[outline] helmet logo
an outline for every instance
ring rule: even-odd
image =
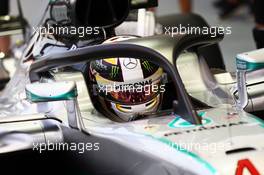
[[[124,59],[123,64],[127,69],[133,69],[137,67],[138,61],[136,59],[132,58],[127,58],[129,59]]]
[[[119,69],[120,68],[116,66],[112,66],[110,75],[113,79],[114,78],[118,75]]]
[[[151,72],[152,71],[152,67],[148,61],[145,61],[141,64],[143,65],[146,70],[147,68],[147,71]]]

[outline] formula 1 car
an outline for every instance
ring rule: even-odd
[[[67,118],[60,118],[71,127],[82,132],[89,133],[91,136],[85,136],[88,138],[93,136],[110,140],[121,145],[125,148],[162,160],[160,167],[165,168],[164,173],[179,174],[243,174],[247,171],[252,174],[260,174],[263,172],[262,151],[263,144],[255,141],[263,138],[263,121],[250,114],[238,109],[231,104],[223,103],[217,107],[211,108],[196,101],[195,107],[186,92],[177,70],[169,61],[176,60],[179,54],[188,48],[214,43],[218,40],[203,36],[194,36],[186,35],[178,38],[173,38],[166,36],[157,36],[130,40],[114,44],[106,44],[88,47],[67,52],[63,54],[54,54],[32,64],[29,73],[31,82],[41,81],[41,75],[52,68],[61,67],[79,63],[85,63],[97,59],[113,57],[132,57],[139,58],[143,55],[151,61],[162,66],[170,78],[174,88],[169,94],[175,94],[171,100],[165,102],[173,104],[171,109],[151,114],[141,115],[138,120],[120,123],[110,120],[94,109],[99,110],[92,103],[83,88],[89,85],[82,80],[83,85],[78,86],[80,93],[77,101],[77,91],[75,83],[69,80],[72,79],[76,79],[77,75],[57,75],[57,80],[68,80],[64,82],[40,83],[34,83],[27,86],[27,98],[32,102],[36,103],[43,102],[38,105],[46,102],[66,100]],[[21,122],[55,120],[47,116],[39,115],[24,117],[20,116],[18,120],[13,118],[5,118],[2,123],[3,128],[7,122],[10,129],[16,130],[17,125]],[[108,164],[112,157],[104,157],[105,163],[101,164],[100,169],[93,170],[94,174],[103,174],[107,172],[111,172],[111,168],[115,167],[112,163]],[[162,174],[160,169],[145,168],[142,168],[156,174]],[[135,162],[129,165],[136,168],[126,170],[133,172],[139,169],[135,165],[139,162]],[[215,99],[224,100],[225,97],[215,93]],[[88,73],[83,68],[82,76],[86,79]],[[54,134],[52,139],[63,138],[59,133],[56,137]],[[166,165],[161,165],[165,162],[169,162],[170,168]],[[51,89],[47,91],[42,91],[38,89]],[[46,137],[53,136],[48,133]],[[95,160],[90,160],[87,164]],[[126,157],[125,153],[121,155]],[[120,156],[116,159],[122,159]]]
[[[114,44],[105,44],[85,47],[61,53],[55,53],[46,55],[41,59],[30,66],[29,77],[32,84],[26,85],[27,99],[36,104],[37,110],[46,109],[45,114],[40,114],[6,117],[1,118],[0,122],[1,128],[1,152],[0,159],[4,169],[15,163],[19,166],[15,169],[7,169],[12,172],[28,172],[28,165],[40,168],[44,165],[52,168],[42,170],[48,173],[53,168],[61,173],[120,174],[234,174],[239,175],[248,173],[255,174],[260,174],[264,171],[262,159],[263,153],[263,144],[255,141],[263,139],[263,121],[237,107],[232,95],[226,90],[218,86],[207,71],[206,64],[202,64],[204,73],[207,78],[202,83],[206,85],[207,91],[201,90],[199,91],[190,85],[182,73],[185,69],[175,67],[177,60],[183,62],[196,58],[199,62],[204,63],[203,57],[197,57],[192,53],[186,53],[185,49],[195,51],[200,47],[221,41],[221,36],[213,38],[205,35],[181,35],[174,38],[167,36],[156,36],[134,39]],[[169,80],[167,81],[169,92],[164,109],[155,113],[137,115],[137,120],[128,122],[116,122],[109,119],[101,113],[100,106],[94,105],[90,97],[89,90],[87,66],[92,60],[115,57],[142,58],[161,66],[165,71]],[[50,143],[54,145],[58,143],[89,143],[90,150],[82,154],[67,152],[46,151],[44,146]],[[50,77],[50,70],[78,64],[83,66],[77,66],[65,72],[52,72],[53,81]],[[238,60],[247,66],[250,60],[243,58]],[[57,101],[67,101],[56,109]],[[59,110],[60,114],[53,115],[49,112],[53,110]],[[70,72],[77,69],[83,74]],[[207,100],[205,104],[200,96]],[[42,148],[44,154],[38,154]],[[98,142],[100,146],[100,152],[97,148]]]

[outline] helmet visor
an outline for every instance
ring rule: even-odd
[[[128,105],[132,105],[145,103],[151,100],[158,95],[161,91],[161,84],[159,83],[157,84],[145,85],[141,87],[124,87],[120,88],[120,87],[107,93],[106,98],[111,101],[113,101],[116,103],[124,104]]]

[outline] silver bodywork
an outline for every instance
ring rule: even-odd
[[[182,54],[182,59],[179,59],[178,64],[178,68],[181,76],[185,85],[186,89],[190,95],[210,106],[216,107],[220,104],[224,103],[233,105],[233,106],[237,105],[236,100],[238,97],[236,77],[235,73],[229,73],[229,72],[214,74],[210,73],[209,67],[203,66],[204,62],[200,61],[197,56],[193,53]],[[264,76],[263,78],[264,70],[262,69],[256,71],[246,73],[247,79],[246,85],[248,96],[248,101],[245,101],[246,104],[245,111],[249,112],[264,111]],[[220,93],[218,93],[213,89],[221,88]],[[225,92],[226,94],[222,93]]]
[[[25,115],[19,116],[5,117],[0,119],[0,154],[5,153],[29,149],[33,149],[35,151],[37,145],[43,144],[54,143],[58,143],[63,141],[63,138],[60,127],[61,123],[58,121],[53,119],[49,119],[43,115],[39,114],[33,115]]]
[[[187,172],[204,175],[221,174],[235,174],[239,161],[246,159],[250,161],[259,172],[264,172],[264,164],[263,160],[264,152],[264,143],[260,141],[264,139],[264,122],[245,112],[238,112],[235,105],[235,101],[231,93],[234,89],[235,82],[230,74],[218,75],[212,78],[207,75],[209,82],[205,83],[204,74],[200,69],[199,62],[195,54],[189,53],[183,53],[178,68],[187,90],[189,94],[201,101],[213,107],[214,108],[198,111],[203,119],[204,124],[200,126],[195,126],[183,120],[177,115],[162,116],[149,119],[144,119],[126,123],[116,123],[103,116],[93,108],[85,83],[80,73],[59,73],[55,75],[56,81],[76,81],[78,90],[78,101],[81,114],[81,120],[84,130],[92,135],[109,138],[125,146],[135,150],[145,152],[170,162],[183,169]],[[68,125],[68,120],[64,102],[59,102],[59,104],[48,103],[49,111],[45,116],[36,114],[32,119],[20,123],[19,119],[11,117],[3,118],[10,120],[19,121],[14,123],[10,121],[0,123],[5,132],[10,131],[21,131],[27,133],[32,137],[27,138],[22,142],[28,144],[19,149],[29,148],[33,142],[47,142],[49,135],[54,142],[63,140],[58,123],[54,124],[58,128],[53,131],[46,132],[42,119],[46,119],[50,116],[55,117],[61,120],[63,125]],[[49,112],[59,108],[61,109],[59,114]],[[34,112],[39,113],[38,108],[33,104]],[[32,104],[28,103],[25,107],[28,111]],[[18,105],[26,100],[22,100],[13,105]],[[8,148],[6,152],[16,150]],[[21,128],[21,125],[26,126]]]
[[[153,155],[168,161],[191,172],[204,175],[209,174],[235,174],[239,161],[246,159],[250,161],[259,172],[264,172],[263,160],[264,152],[264,142],[260,141],[264,139],[264,125],[263,121],[245,112],[238,112],[236,108],[229,103],[223,103],[222,97],[212,97],[212,99],[219,99],[219,104],[215,103],[215,108],[198,111],[204,121],[202,126],[194,126],[183,120],[179,116],[173,115],[165,116],[149,119],[144,119],[127,123],[116,123],[108,119],[101,115],[93,108],[81,75],[59,74],[55,77],[59,80],[78,80],[77,83],[80,95],[78,99],[79,103],[85,130],[91,134],[112,139],[126,146],[139,151],[147,152]],[[196,94],[200,94],[200,90],[196,89]]]
[[[236,109],[236,82],[234,76],[229,73],[224,73],[212,75],[204,63],[202,59],[198,59],[197,55],[193,53],[183,53],[177,64],[178,68],[186,89],[189,94],[195,98],[213,108],[197,111],[203,120],[203,125],[196,126],[189,123],[176,114],[163,116],[147,119],[143,119],[127,123],[116,123],[103,116],[94,109],[87,91],[86,85],[80,73],[59,73],[54,76],[57,81],[76,81],[78,90],[78,103],[81,115],[73,115],[79,119],[82,124],[81,128],[92,135],[109,138],[129,148],[155,156],[167,161],[184,170],[187,174],[212,175],[231,175],[235,174],[238,167],[238,162],[246,159],[250,161],[255,168],[263,175],[264,169],[264,122],[252,115]],[[1,104],[0,113],[0,153],[3,153],[33,148],[34,144],[40,143],[57,142],[63,142],[63,138],[61,126],[70,126],[71,121],[67,115],[66,102],[52,102],[38,105],[29,103],[25,98],[24,91],[26,84],[29,83],[28,76],[28,65],[21,63],[14,77],[0,97]],[[260,76],[261,72],[253,74],[249,74],[248,90],[250,98],[246,111],[264,110],[263,100],[264,96],[262,82],[264,82],[264,78]],[[51,117],[59,118],[62,122],[52,119]]]

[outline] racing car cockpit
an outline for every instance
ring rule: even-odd
[[[177,59],[178,55],[185,49],[191,46],[199,46],[214,43],[221,39],[202,36],[192,36],[184,35],[176,38],[172,38],[167,36],[157,36],[145,38],[139,38],[122,41],[115,43],[92,46],[71,51],[61,54],[56,54],[50,55],[44,59],[35,62],[30,68],[29,75],[33,87],[42,84],[42,88],[48,89],[47,83],[41,84],[41,78],[45,72],[49,71],[54,68],[63,67],[83,63],[87,65],[83,70],[83,74],[88,87],[91,82],[89,71],[91,71],[91,61],[101,60],[104,58],[136,58],[140,60],[149,61],[152,69],[156,71],[154,65],[158,65],[163,68],[172,83],[174,87],[169,94],[177,94],[177,99],[172,98],[173,108],[173,112],[183,117],[188,121],[192,123],[198,124],[202,121],[197,115],[187,94],[182,83],[176,68],[170,63],[169,59],[173,60],[173,58]],[[42,165],[54,167],[56,171],[61,172],[76,173],[89,172],[96,174],[154,174],[165,174],[182,172],[181,168],[160,160],[153,157],[118,144],[116,142],[90,135],[87,133],[82,125],[76,125],[76,122],[82,122],[81,115],[68,115],[69,124],[73,129],[62,126],[59,121],[55,121],[51,118],[37,120],[35,121],[44,127],[46,137],[50,135],[50,132],[60,133],[63,143],[100,143],[102,151],[98,152],[91,151],[83,154],[59,152],[44,152],[41,158],[33,150],[28,151],[16,152],[7,155],[5,154],[1,155],[1,159],[7,165],[12,162],[26,162],[41,169]],[[46,94],[45,98],[33,95],[28,92],[28,98],[38,103],[38,99],[45,101],[67,100],[69,101],[77,97],[76,91],[68,91],[67,95],[58,96],[54,95]],[[17,168],[24,172],[28,171],[27,166],[22,165]],[[130,158],[120,161],[121,157],[116,155],[124,155]],[[56,89],[56,84],[51,83],[50,87]],[[34,163],[26,157],[29,156],[34,158]],[[54,161],[60,162],[58,166]],[[70,110],[76,112],[72,107]],[[111,60],[106,61],[111,63]],[[100,107],[95,105],[95,108]],[[141,62],[141,65],[145,64]],[[45,171],[51,171],[50,169]]]
[[[156,71],[162,68],[167,75],[167,79],[172,82],[174,86],[173,89],[175,93],[169,91],[170,96],[176,95],[174,97],[167,101],[167,105],[171,102],[170,106],[174,112],[183,117],[190,122],[199,124],[201,122],[197,115],[190,99],[186,92],[183,84],[177,70],[169,60],[176,61],[178,56],[186,49],[190,47],[213,44],[223,38],[221,36],[212,38],[212,37],[204,35],[183,35],[176,38],[160,35],[162,36],[156,36],[144,38],[139,38],[99,45],[82,48],[64,53],[63,55],[59,54],[54,54],[32,64],[29,75],[31,80],[31,82],[40,81],[41,75],[46,72],[54,68],[63,67],[83,63],[86,65],[81,70],[85,80],[91,98],[94,106],[98,111],[102,112],[106,117],[108,113],[102,110],[102,103],[98,103],[95,98],[96,91],[93,91],[95,87],[93,82],[96,77],[97,87],[98,88],[99,80],[105,84],[101,85],[100,89],[106,96],[110,94],[105,93],[108,84],[112,88],[107,80],[106,75],[110,75],[116,74],[117,78],[121,78],[117,70],[121,69],[121,67],[116,68],[110,64],[117,62],[116,65],[121,64],[124,66],[126,61],[132,64],[131,61],[136,61],[134,65],[139,64],[144,66],[142,62],[147,61],[154,64],[150,64],[153,70],[155,66],[157,67]],[[120,101],[125,95],[112,92],[111,98],[115,98]],[[118,81],[115,88],[120,88]],[[129,99],[133,100],[132,95],[128,95]],[[120,63],[120,58],[124,59],[122,63]],[[111,68],[107,68],[107,65],[111,65]],[[140,74],[139,69],[137,69],[137,73]],[[160,81],[161,75],[158,76]],[[126,59],[123,58],[130,58],[130,60]],[[104,73],[99,74],[100,71]]]
[[[35,92],[33,87],[38,87],[49,89],[53,89],[53,93],[60,89],[57,82],[47,84],[52,85],[48,87],[46,83],[41,83],[41,77],[48,71],[57,68],[83,63],[87,66],[83,69],[83,74],[88,88],[92,88],[90,71],[96,71],[95,68],[104,68],[106,63],[112,63],[119,60],[110,58],[136,58],[139,60],[138,64],[143,65],[142,61],[149,61],[152,68],[154,70],[154,65],[160,65],[169,78],[168,82],[172,83],[173,87],[169,93],[170,96],[176,95],[167,102],[172,103],[169,108],[170,112],[180,116],[191,123],[200,124],[201,118],[197,115],[190,99],[186,92],[183,84],[177,70],[169,60],[176,59],[183,50],[189,47],[206,45],[214,43],[222,39],[221,37],[216,38],[212,38],[204,35],[200,36],[183,35],[176,38],[172,38],[167,36],[156,36],[144,38],[138,38],[107,44],[92,46],[71,51],[61,54],[56,54],[50,55],[44,59],[35,62],[30,68],[29,75],[32,84],[27,87],[27,98],[33,102],[45,102],[61,100],[65,100],[69,102],[73,101],[73,106],[67,106],[70,112],[68,114],[68,121],[69,125],[73,130],[66,127],[62,127],[64,141],[69,139],[69,142],[84,142],[91,139],[104,145],[104,151],[99,153],[89,152],[80,156],[63,154],[62,159],[68,158],[66,162],[66,167],[71,167],[74,172],[81,170],[92,173],[101,174],[108,172],[107,174],[118,174],[122,172],[130,172],[127,174],[152,174],[154,170],[156,175],[171,172],[182,172],[181,168],[174,166],[172,167],[164,161],[162,166],[157,169],[156,165],[156,160],[147,156],[143,153],[135,154],[135,150],[120,146],[113,141],[107,140],[101,140],[94,136],[89,135],[86,130],[83,121],[82,114],[78,112],[78,100],[76,104],[77,91],[76,86],[70,83],[65,83],[66,87],[70,87],[67,92],[52,94],[47,93],[41,96],[31,92]],[[128,161],[131,161],[131,163],[124,161],[114,161],[113,154],[131,155]],[[164,111],[159,114],[155,111],[148,114],[143,113],[144,117],[155,117],[162,116]],[[104,115],[108,115],[102,109],[101,104],[94,103],[94,107]],[[128,164],[131,167],[135,163],[142,167],[132,168],[134,170],[126,169]],[[56,160],[61,161],[58,157],[59,152],[54,155],[50,155]],[[104,65],[98,64],[97,60],[101,61],[105,61]],[[40,158],[42,164],[48,163]],[[141,162],[142,160],[147,162],[147,164]],[[141,163],[137,164],[140,158]],[[74,164],[71,162],[74,158]],[[114,151],[111,149],[115,147]],[[91,98],[95,98],[93,95]]]
[[[49,80],[53,81],[50,75],[54,75],[59,68],[70,67],[75,71],[80,71],[84,78],[93,107],[102,115],[116,122],[127,122],[150,117],[158,117],[170,113],[181,117],[192,124],[201,124],[201,118],[197,113],[192,100],[186,91],[177,69],[174,64],[180,55],[185,49],[194,48],[217,43],[223,36],[214,37],[203,35],[180,35],[174,38],[169,36],[162,35],[142,38],[123,36],[127,39],[120,41],[120,38],[111,38],[103,44],[85,47],[60,53],[45,55],[30,66],[29,75],[31,83],[26,88],[27,98],[33,103],[46,103],[54,101],[66,101],[68,126],[58,119],[44,114],[39,119],[35,117],[10,121],[0,121],[0,125],[7,126],[6,128],[19,126],[23,129],[21,133],[0,133],[0,139],[8,140],[7,144],[15,140],[17,135],[22,134],[26,140],[28,135],[41,139],[32,139],[31,143],[38,143],[34,149],[41,150],[41,143],[62,143],[91,144],[92,151],[87,151],[81,154],[74,152],[44,152],[40,154],[32,149],[32,144],[26,145],[18,151],[7,151],[0,155],[1,162],[7,170],[11,171],[10,164],[20,162],[17,168],[20,172],[31,172],[28,166],[35,166],[41,171],[47,173],[55,170],[59,173],[73,174],[84,173],[104,175],[102,174],[126,174],[130,175],[149,174],[191,174],[172,164],[156,157],[127,147],[112,140],[93,135],[87,132],[82,116],[82,111],[79,111],[77,98],[78,92],[75,82],[47,82],[46,76],[49,75]],[[124,19],[123,15],[128,13],[126,3],[122,0],[121,4],[116,5],[121,9],[120,5],[124,5],[124,13],[119,13],[120,17],[113,21],[109,20],[103,21],[103,29],[117,25]],[[34,129],[30,130],[26,127],[22,128],[21,124],[35,125]],[[93,26],[98,25],[97,21],[90,20],[89,25]],[[120,160],[120,154],[130,158],[124,160]],[[100,5],[101,1],[96,0],[94,5]],[[124,73],[126,78],[133,77],[124,82]],[[89,1],[81,1],[86,6]],[[161,86],[166,85],[163,93]],[[110,6],[109,12],[115,8]],[[140,90],[136,92],[130,90],[132,84],[132,90]],[[100,150],[97,149],[98,143],[100,144]],[[123,93],[120,88],[126,88]],[[137,88],[140,84],[144,88]],[[154,90],[154,85],[159,85]],[[44,89],[37,92],[36,89]],[[97,14],[95,9],[92,13]],[[110,80],[114,83],[109,84]]]

